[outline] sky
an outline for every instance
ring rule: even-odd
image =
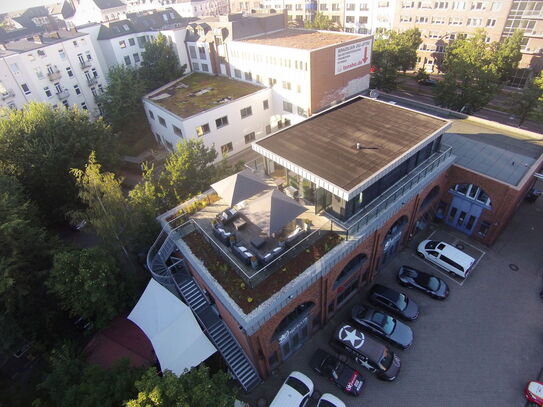
[[[18,10],[44,4],[53,3],[57,0],[0,0],[0,13]]]

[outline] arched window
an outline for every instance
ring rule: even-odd
[[[492,206],[491,200],[488,194],[481,188],[475,185],[471,184],[456,184],[450,189],[458,194],[465,196],[468,199],[470,199],[488,207]]]
[[[439,186],[435,186],[426,196],[422,202],[420,206],[420,210],[422,210],[426,208],[433,200],[439,194],[440,188]]]
[[[351,259],[343,269],[338,276],[333,286],[334,290],[336,288],[352,275],[360,269],[367,259],[367,255],[360,253]]]
[[[272,340],[279,338],[286,329],[302,315],[306,315],[309,311],[315,304],[314,302],[306,302],[299,305],[281,321],[274,332],[273,337],[272,335]]]

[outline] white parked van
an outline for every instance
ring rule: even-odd
[[[467,277],[472,270],[475,262],[475,259],[460,250],[449,244],[432,240],[424,240],[418,245],[417,252],[419,256],[428,260],[449,272],[459,276],[463,278]]]
[[[269,407],[304,407],[307,403],[312,394],[314,389],[314,385],[310,378],[303,374],[297,371],[293,371],[287,378],[277,394],[271,403]]]

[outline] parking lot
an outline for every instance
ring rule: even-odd
[[[349,319],[350,309],[356,303],[365,301],[365,292],[358,294],[319,332],[277,370],[276,374],[261,384],[247,400],[254,406],[260,397],[270,403],[288,373],[298,370],[308,375],[314,382],[317,393],[329,392],[338,396],[349,406],[418,407],[425,406],[478,407],[482,406],[503,407],[525,407],[523,391],[526,381],[538,379],[543,365],[543,302],[538,295],[543,287],[543,247],[541,238],[543,230],[543,199],[533,204],[523,203],[508,227],[491,249],[482,246],[455,230],[442,226],[435,226],[416,237],[407,248],[392,258],[379,274],[376,281],[402,291],[420,305],[420,318],[409,324],[414,332],[413,346],[405,351],[392,348],[402,359],[402,371],[395,382],[382,382],[365,369],[361,371],[366,380],[365,388],[359,398],[347,396],[326,380],[310,370],[308,363],[314,350],[319,347],[334,353],[327,343],[336,325]],[[478,264],[465,282],[454,279],[431,264],[414,255],[417,242],[429,237],[456,245],[463,244],[464,250],[477,259]],[[434,300],[417,291],[400,287],[396,280],[397,269],[404,264],[432,273],[447,281],[451,293],[445,301]]]

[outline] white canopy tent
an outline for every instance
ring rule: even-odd
[[[190,308],[159,283],[151,279],[140,299],[128,317],[132,321],[140,327],[149,339],[152,344],[163,371],[167,369],[178,375],[183,374],[185,369],[190,369],[198,365],[216,352],[216,348],[202,331]]]

